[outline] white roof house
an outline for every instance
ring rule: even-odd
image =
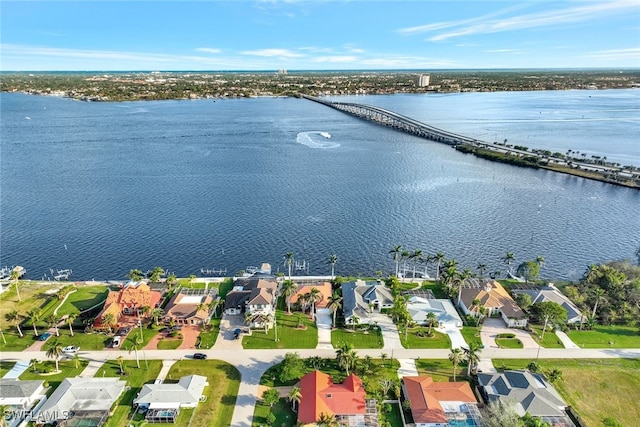
[[[203,395],[204,388],[208,385],[206,377],[198,375],[183,376],[177,383],[145,384],[138,396],[133,403],[137,405],[146,407],[150,409],[172,409],[196,407]]]
[[[126,383],[118,378],[76,378],[66,378],[36,413],[34,418],[39,422],[48,423],[71,418],[74,413],[91,412],[104,412],[108,413],[115,402],[125,389]]]
[[[44,380],[39,380],[23,381],[15,379],[6,379],[2,378],[0,381],[0,405],[7,406],[17,409],[29,409],[35,401],[44,396]]]
[[[407,309],[414,322],[418,324],[426,324],[426,319],[429,312],[434,313],[441,327],[445,328],[449,327],[462,328],[463,322],[453,304],[447,299],[429,299],[417,296],[412,296],[407,301]]]

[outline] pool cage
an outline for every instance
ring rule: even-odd
[[[169,408],[171,409],[163,408],[158,408],[156,409],[149,409],[146,414],[145,420],[150,423],[175,423],[179,413],[179,408]]]

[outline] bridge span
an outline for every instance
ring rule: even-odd
[[[302,95],[303,98],[319,103],[357,117],[367,120],[411,134],[420,137],[453,146],[464,144],[481,147],[486,147],[494,145],[493,144],[437,128],[426,124],[403,115],[378,107],[353,103],[333,102],[312,96]]]

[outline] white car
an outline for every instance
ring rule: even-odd
[[[112,341],[112,348],[116,348],[120,346],[122,337],[118,335],[119,336],[115,336]]]
[[[77,353],[80,349],[80,347],[76,346],[68,346],[63,348],[63,353],[72,354],[73,354]]]

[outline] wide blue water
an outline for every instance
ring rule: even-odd
[[[544,256],[543,277],[578,278],[590,263],[631,257],[640,243],[640,191],[595,182],[551,172],[526,169],[489,162],[459,153],[447,146],[406,135],[349,116],[316,103],[294,98],[103,103],[86,103],[66,99],[2,93],[1,100],[0,191],[0,265],[25,265],[31,278],[40,278],[52,268],[72,268],[74,279],[123,279],[131,268],[149,269],[159,265],[183,277],[204,268],[226,268],[230,273],[264,261],[283,271],[283,254],[290,250],[310,264],[310,274],[330,274],[329,254],[337,254],[336,274],[352,275],[394,271],[389,250],[396,244],[430,253],[441,251],[473,271],[479,262],[504,271],[500,256],[513,251],[517,262]],[[529,147],[584,150],[626,163],[640,164],[640,90],[589,91],[345,97],[340,99],[382,106],[455,132],[518,143],[526,134]],[[544,114],[571,120],[535,120]]]

